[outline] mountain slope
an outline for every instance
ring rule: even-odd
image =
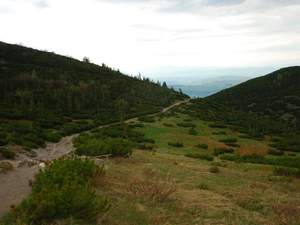
[[[291,125],[299,127],[300,113],[300,67],[298,66],[281,69],[265,76],[253,79],[231,88],[222,91],[206,98],[215,102],[224,104],[238,110],[241,110],[245,112],[254,112],[258,114],[279,120],[286,121]]]
[[[51,53],[36,50],[16,45],[12,45],[0,42],[0,145],[11,143],[25,145],[30,148],[40,146],[46,140],[57,140],[59,136],[69,134],[101,124],[119,120],[120,116],[125,117],[137,116],[158,111],[175,101],[188,97],[158,83],[154,83],[148,79],[134,78],[125,75],[104,65],[100,66]],[[52,129],[58,130],[59,134],[49,134]]]
[[[0,94],[1,116],[15,116],[19,118],[30,117],[37,117],[46,112],[74,117],[89,117],[101,116],[101,113],[115,111],[115,101],[121,98],[127,101],[130,106],[131,113],[137,113],[160,108],[169,104],[177,98],[184,97],[178,93],[146,80],[141,80],[126,76],[117,71],[111,69],[105,65],[99,66],[93,64],[81,62],[73,59],[57,55],[53,53],[43,52],[19,46],[0,43]]]

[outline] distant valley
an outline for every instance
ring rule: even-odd
[[[182,85],[178,84],[172,86],[177,90],[181,89],[183,92],[193,98],[196,97],[206,97],[210,95],[214,94],[224,89],[229,88],[245,81],[251,78],[252,77],[246,76],[221,76],[223,77],[218,77],[201,81],[196,81],[198,82],[193,85]]]

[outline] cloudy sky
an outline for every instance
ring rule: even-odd
[[[21,43],[26,46],[47,50],[81,59],[86,55],[95,63],[105,63],[126,73],[131,74],[141,73],[154,78],[171,77],[179,77],[183,81],[190,74],[201,77],[228,75],[252,75],[256,73],[264,73],[280,67],[300,64],[300,0],[0,0],[0,41],[12,43]]]

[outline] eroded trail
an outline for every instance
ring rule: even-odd
[[[9,210],[10,206],[15,205],[21,202],[23,198],[27,196],[30,192],[31,188],[29,185],[29,181],[34,179],[35,174],[39,171],[39,167],[37,163],[40,161],[50,161],[61,157],[73,151],[73,143],[72,141],[76,134],[75,135],[67,136],[63,138],[57,143],[48,143],[46,147],[36,150],[37,156],[33,161],[29,158],[22,155],[16,160],[10,162],[14,165],[15,169],[7,174],[0,174],[0,217]],[[164,113],[177,106],[188,102],[190,100],[186,100],[177,102],[163,109],[162,112]],[[20,162],[24,162],[35,164],[33,165],[21,165]],[[136,118],[132,118],[125,121],[126,122],[131,122],[138,119]],[[114,124],[107,124],[100,127],[108,127]]]

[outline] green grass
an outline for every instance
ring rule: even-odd
[[[163,124],[175,124],[190,118],[178,113],[176,117],[165,117],[152,123],[147,123],[143,126],[138,126],[133,129],[145,134],[144,138],[155,141],[155,151],[148,151],[134,150],[132,156],[128,158],[114,158],[107,161],[105,166],[106,170],[105,177],[96,187],[96,195],[105,195],[112,204],[110,210],[99,220],[101,224],[120,225],[163,225],[168,224],[181,225],[200,224],[257,225],[271,224],[278,225],[286,224],[297,225],[300,221],[300,213],[299,209],[300,203],[300,181],[297,177],[298,170],[283,168],[273,170],[273,166],[260,164],[222,160],[222,157],[236,157],[236,154],[222,154],[214,158],[213,162],[196,158],[185,157],[185,155],[204,155],[211,156],[216,148],[227,147],[218,140],[227,137],[236,137],[241,147],[234,150],[243,153],[250,153],[254,152],[267,153],[268,145],[268,140],[259,141],[248,139],[238,138],[240,134],[227,128],[222,128],[224,132],[216,134],[221,129],[211,127],[204,121],[193,119],[197,129],[201,130],[201,134],[195,135],[188,135],[188,128],[174,126],[173,128]],[[171,187],[175,188],[175,191],[162,201],[151,200],[153,195],[160,195]],[[169,146],[168,142],[181,142],[185,145],[181,148]],[[197,144],[207,144],[207,149],[196,148]],[[275,158],[284,156],[271,156]]]

